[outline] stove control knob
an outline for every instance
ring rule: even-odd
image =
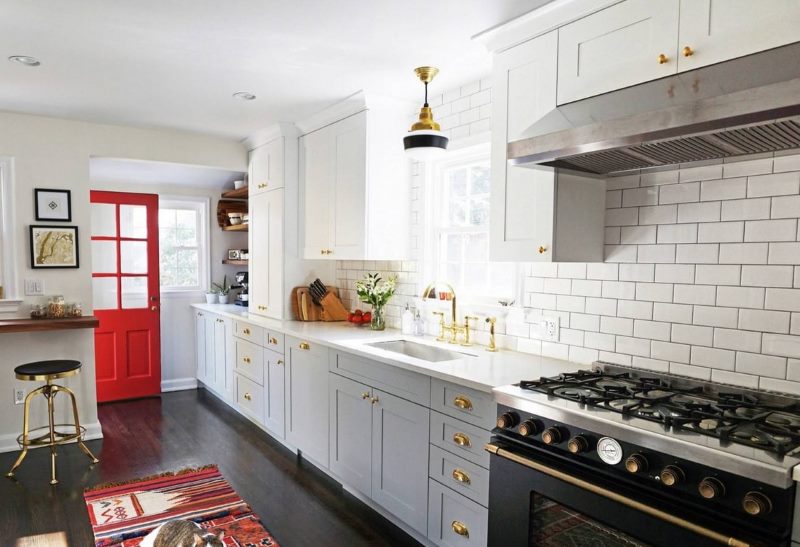
[[[742,506],[747,513],[754,516],[759,515],[766,515],[770,513],[772,509],[772,504],[769,498],[760,492],[752,491],[745,495],[742,502]]]
[[[712,499],[723,497],[725,493],[725,486],[719,479],[712,477],[704,477],[698,485],[698,491],[703,498],[711,500]]]
[[[520,435],[525,436],[530,436],[534,435],[538,433],[540,429],[539,425],[534,421],[534,420],[530,419],[523,422],[519,427],[518,431]]]
[[[672,465],[668,465],[662,469],[659,475],[661,482],[666,486],[672,487],[682,482],[685,476],[683,472],[679,467]]]
[[[543,431],[541,438],[544,443],[550,445],[558,444],[562,441],[562,437],[561,433],[558,428],[554,427],[549,427]]]
[[[519,417],[516,413],[512,412],[506,412],[497,418],[496,424],[498,428],[503,429],[510,428],[516,426],[519,422]]]
[[[627,471],[634,474],[641,472],[646,472],[649,466],[646,458],[642,453],[637,453],[629,456],[625,461],[625,467]]]
[[[589,443],[587,439],[582,435],[577,435],[568,441],[567,447],[570,453],[576,454],[587,451],[589,447]]]

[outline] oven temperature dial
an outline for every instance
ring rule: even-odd
[[[610,437],[603,437],[597,441],[597,454],[604,463],[611,465],[619,464],[622,460],[623,456],[623,449],[619,442]]]

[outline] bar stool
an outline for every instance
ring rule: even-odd
[[[100,462],[83,442],[85,428],[80,425],[75,395],[69,388],[50,383],[55,380],[76,375],[80,372],[81,362],[72,360],[51,360],[28,363],[19,366],[14,369],[17,380],[27,381],[46,381],[45,385],[31,391],[25,398],[24,405],[23,433],[16,439],[22,451],[6,477],[12,477],[25,458],[30,446],[49,446],[51,454],[51,477],[50,484],[54,485],[58,483],[56,476],[56,446],[76,440],[80,448],[94,464]],[[29,430],[29,420],[30,404],[34,397],[41,394],[47,399],[49,421],[48,425]],[[64,392],[70,396],[74,418],[74,424],[55,424],[54,411],[54,397],[59,392]],[[74,428],[74,433],[63,432],[56,429],[65,427]],[[34,436],[42,431],[46,431],[42,435]]]

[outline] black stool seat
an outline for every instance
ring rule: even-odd
[[[28,363],[16,367],[14,371],[18,379],[27,380],[43,380],[60,378],[76,374],[81,367],[81,362],[73,360],[48,360]]]

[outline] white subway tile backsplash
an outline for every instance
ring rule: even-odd
[[[643,207],[638,209],[638,224],[642,225],[663,224],[671,224],[676,222],[678,213],[678,209],[677,205],[664,205],[662,206]],[[610,225],[607,221],[606,225]],[[631,224],[636,224],[636,222]]]
[[[616,346],[615,337],[614,335],[595,332],[586,332],[585,335],[584,343],[586,347],[606,351],[614,351]]]
[[[597,350],[586,347],[570,346],[569,349],[569,360],[573,362],[586,365],[590,365],[598,359],[599,354]]]
[[[656,302],[652,308],[652,320],[674,323],[685,323],[692,324],[693,308],[691,305],[679,304],[675,304]],[[650,319],[651,317],[640,317],[646,319]],[[647,303],[638,303],[641,304],[649,304]]]
[[[643,263],[672,263],[676,262],[676,251],[674,243],[657,245],[638,245],[638,262]]]
[[[770,208],[771,204],[769,198],[760,198],[756,199],[745,199],[725,201],[722,202],[721,221],[744,220],[754,220],[770,218]]]
[[[587,279],[606,280],[618,280],[619,264],[593,263],[589,263],[587,266]]]
[[[602,281],[602,295],[604,298],[623,299],[634,299],[636,292],[636,286],[634,282],[611,281]]]
[[[577,296],[557,295],[556,300],[556,309],[560,311],[573,312],[585,312],[585,297]]]
[[[614,316],[617,312],[617,300],[612,298],[598,298],[586,297],[586,313],[590,314]]]
[[[685,344],[680,344],[653,340],[651,346],[651,358],[683,363],[688,363],[690,358],[690,346]]]
[[[604,251],[606,262],[624,263],[635,263],[637,260],[637,245],[605,245]]]
[[[781,219],[775,220],[747,221],[745,227],[745,235],[744,240],[748,242],[764,242],[787,241],[795,241],[797,238],[797,219]]]
[[[723,166],[723,178],[736,177],[743,177],[747,176],[771,173],[773,168],[773,157],[765,157],[765,158],[737,161],[725,162]]]
[[[719,369],[732,371],[735,367],[735,352],[727,350],[717,349],[706,347],[696,346],[691,348],[691,355],[690,364],[708,367],[714,369]]]
[[[769,243],[768,260],[769,264],[782,264],[793,265],[800,262],[800,242],[794,242],[790,243],[786,242],[779,242],[777,243]]]
[[[737,372],[761,376],[767,376],[782,379],[786,377],[787,358],[774,357],[753,353],[737,352],[735,368]]]
[[[693,202],[699,201],[700,193],[700,182],[692,182],[690,183],[674,184],[659,187],[658,204],[671,204]]]
[[[596,332],[599,331],[600,317],[601,316],[581,313],[570,313],[570,327],[576,329],[587,331],[592,331]]]
[[[800,360],[789,358],[787,364],[787,372],[786,379],[793,381],[800,381]]]
[[[715,328],[714,333],[713,347],[718,348],[744,351],[749,352],[759,352],[761,349],[761,333],[731,329]]]
[[[711,381],[737,386],[753,389],[758,389],[759,376],[756,376],[722,370],[712,370]]]
[[[540,263],[534,263],[530,264],[530,275],[537,277],[551,277],[553,278],[558,276],[558,263],[548,263],[542,262]]]
[[[777,333],[788,333],[790,324],[790,313],[782,311],[743,309],[739,313],[739,329]]]
[[[701,285],[739,285],[741,274],[741,266],[737,265],[697,265],[696,270],[696,276],[694,282]]]
[[[677,324],[673,324],[671,330],[671,341],[676,342],[699,346],[712,346],[713,342],[713,330],[711,327]]]
[[[800,312],[800,289],[792,289],[766,288],[766,298],[764,306],[766,309]]]
[[[695,279],[695,265],[679,264],[655,264],[655,274],[654,278],[655,282],[666,283],[692,283]]]
[[[702,243],[742,242],[744,238],[744,221],[734,221],[732,222],[723,222],[703,223],[699,224],[697,242]]]
[[[719,244],[678,244],[677,246],[675,262],[679,263],[700,264],[717,263],[719,259]]]
[[[795,358],[800,358],[800,336],[775,334],[769,333],[763,333],[763,344],[762,353],[769,355],[781,356]]]
[[[654,279],[655,264],[620,264],[619,273],[619,277],[620,281],[635,281],[652,282]]]
[[[582,279],[586,279],[587,273],[587,265],[584,263],[558,263],[558,276],[561,278]]]
[[[675,224],[673,225],[659,225],[657,235],[657,243],[698,243],[698,224]]]
[[[640,176],[637,172],[637,174],[633,174],[609,177],[606,182],[606,186],[607,190],[614,190],[619,189],[634,188],[639,186]]]
[[[699,325],[735,328],[737,326],[739,310],[738,308],[729,308],[709,306],[694,306],[693,317],[693,324]]]
[[[714,222],[720,220],[721,202],[717,201],[715,202],[693,203],[683,203],[678,206],[677,222],[681,223],[704,222]]]
[[[669,370],[670,374],[678,375],[697,379],[706,381],[710,381],[711,377],[711,369],[699,366],[683,364],[684,363],[670,363],[670,368]]]
[[[635,226],[638,222],[638,208],[618,208],[616,209],[607,209],[605,213],[605,222],[606,226]]]
[[[723,179],[703,181],[701,184],[701,192],[700,197],[701,201],[713,201],[735,199],[746,198],[747,180],[744,176],[740,178]]]
[[[788,171],[800,171],[800,154],[786,154],[776,153],[773,164],[773,172],[778,173]]]
[[[714,305],[716,300],[716,287],[703,285],[687,285],[677,284],[674,288],[674,296],[673,301],[676,303],[706,305]]]
[[[669,371],[669,363],[666,361],[651,359],[643,357],[633,357],[632,363],[632,367],[665,373]]]
[[[759,389],[790,394],[795,396],[800,395],[800,383],[784,380],[765,377],[759,377]]]
[[[597,297],[601,296],[602,281],[594,280],[573,279],[572,284],[572,295]]]
[[[800,173],[796,172],[786,172],[756,176],[752,176],[748,178],[747,198],[756,197],[785,195],[798,194],[800,191]]]
[[[722,178],[723,167],[721,163],[718,164],[706,165],[694,167],[682,168],[679,172],[679,179],[681,182],[709,180]]]
[[[673,298],[673,284],[651,283],[636,283],[636,299],[641,300],[663,302],[672,302]]]
[[[631,336],[633,333],[633,328],[634,321],[628,318],[616,317],[602,316],[600,323],[600,332],[604,333],[621,335],[626,336]]]
[[[679,171],[674,169],[669,170],[653,171],[642,173],[641,178],[641,186],[656,186],[666,184],[673,184],[679,182]]]
[[[792,287],[794,267],[790,266],[778,266],[774,265],[768,266],[743,265],[741,271],[741,286],[768,287]]]
[[[620,238],[620,244],[655,244],[657,236],[657,225],[651,225],[649,226],[625,226],[621,227]]]
[[[622,207],[633,207],[658,204],[659,196],[659,192],[657,187],[647,187],[643,188],[638,188],[622,190]]]
[[[613,245],[621,242],[621,227],[606,227],[604,234],[604,243]]]
[[[546,357],[565,360],[569,359],[569,347],[568,345],[547,341],[541,341],[541,354]]]
[[[616,352],[631,355],[649,357],[650,355],[651,343],[650,339],[628,337],[622,336],[616,336]]]
[[[634,322],[633,334],[638,338],[642,338],[669,341],[670,337],[671,326],[670,323],[641,320],[636,319]],[[618,347],[617,351],[621,351]]]
[[[554,294],[571,294],[572,281],[570,279],[550,278],[545,278],[543,281],[543,292]]]
[[[788,196],[784,197],[780,197],[772,198],[771,205],[771,218],[775,219],[786,218],[795,218],[800,217],[800,196]]]
[[[720,243],[719,258],[720,264],[767,264],[768,248],[769,244],[765,243]]]
[[[599,359],[605,362],[616,364],[623,366],[631,366],[632,356],[618,353],[603,351],[599,351]]]
[[[620,317],[636,319],[653,319],[653,302],[646,302],[630,300],[620,300],[618,303],[617,315]]]
[[[759,309],[764,307],[764,299],[765,289],[754,287],[737,287],[719,286],[717,289],[717,296],[716,305],[726,307],[751,308]]]

